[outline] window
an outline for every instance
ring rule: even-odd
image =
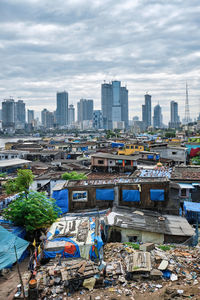
[[[127,236],[129,241],[129,242],[133,242],[133,243],[138,241],[138,236]]]
[[[130,149],[130,147],[128,146],[126,146],[126,149]]]
[[[138,146],[135,146],[135,149],[138,149]]]
[[[114,163],[112,162],[114,161],[109,161],[110,164]]]
[[[86,191],[73,191],[72,196],[72,201],[79,202],[87,202],[88,196],[88,192]]]
[[[181,195],[182,197],[186,197],[186,189],[181,189]]]
[[[41,186],[41,183],[37,183],[37,188],[41,188],[42,184]]]
[[[104,161],[102,160],[98,160],[98,164],[104,164]]]
[[[178,153],[174,151],[173,150],[172,155],[176,155]]]
[[[134,146],[131,146],[131,149],[134,149]]]

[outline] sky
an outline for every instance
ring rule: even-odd
[[[36,111],[46,108],[52,111],[56,109],[56,92],[66,90],[69,94],[69,104],[76,104],[79,99],[84,98],[94,100],[95,109],[101,109],[101,84],[105,81],[119,80],[129,89],[129,120],[137,114],[141,119],[141,107],[144,102],[144,94],[147,92],[152,95],[152,107],[159,103],[162,108],[164,123],[169,121],[170,114],[169,109],[171,100],[177,101],[179,105],[179,114],[182,120],[184,116],[185,94],[185,86],[188,82],[189,94],[190,114],[192,118],[196,118],[199,112],[200,100],[200,0],[49,0],[0,0],[0,68],[0,97],[1,101],[6,98],[23,99],[27,107]]]

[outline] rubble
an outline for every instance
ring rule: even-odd
[[[74,295],[79,295],[78,299],[84,299],[79,296],[92,295],[92,299],[103,299],[102,293],[108,293],[115,295],[130,297],[134,298],[137,293],[143,294],[164,293],[164,299],[180,298],[193,293],[189,291],[186,294],[186,288],[198,288],[200,281],[200,259],[199,255],[200,247],[191,248],[184,246],[169,246],[165,252],[161,246],[155,245],[154,249],[149,251],[140,251],[134,244],[128,243],[128,245],[120,243],[109,243],[104,246],[104,260],[95,262],[81,258],[60,258],[51,259],[48,263],[37,268],[37,273],[35,277],[40,298],[44,300],[57,299],[74,299]],[[96,295],[95,290],[100,292]]]

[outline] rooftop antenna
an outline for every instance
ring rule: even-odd
[[[185,107],[185,120],[186,124],[190,122],[190,116],[189,107],[188,92],[188,86],[186,81],[186,92]]]

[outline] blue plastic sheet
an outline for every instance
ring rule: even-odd
[[[153,201],[164,201],[164,190],[160,189],[151,189],[150,192],[150,199]]]
[[[56,238],[52,240],[51,241],[51,242],[64,241],[65,241],[73,246],[76,246],[74,247],[74,251],[73,253],[69,253],[66,251],[64,246],[63,249],[59,250],[51,250],[53,251],[48,250],[44,250],[44,254],[45,258],[55,258],[56,256],[56,254],[60,254],[64,257],[67,258],[76,257],[80,257],[80,252],[79,247],[72,239],[64,237],[59,237],[61,238]]]
[[[100,236],[97,236],[93,235],[94,241],[95,242],[94,245],[91,246],[89,254],[90,255],[90,259],[92,260],[99,259],[101,258],[100,251],[103,245],[103,242]]]
[[[117,143],[113,142],[111,145],[112,148],[124,147],[124,143]]]
[[[23,239],[25,237],[26,233],[26,232],[25,228],[17,226],[16,226],[10,221],[6,220],[2,219],[4,220],[0,220],[0,226],[1,224],[4,228],[5,227],[5,225],[9,232],[10,232],[19,237]]]
[[[114,201],[114,189],[96,189],[96,200]]]
[[[0,227],[0,270],[7,267],[11,266],[12,264],[16,262],[16,258],[14,246],[16,247],[17,257],[20,260],[25,251],[29,244],[28,242],[22,239],[11,233],[7,230],[1,226]]]
[[[200,203],[184,201],[184,203],[183,207],[186,219],[190,222],[196,222],[198,217],[198,222],[200,222]]]
[[[64,213],[68,212],[68,191],[67,189],[63,189],[65,190],[54,191],[52,195],[52,199],[53,197],[56,201],[57,206],[60,207],[62,213]]]
[[[153,159],[155,157],[152,155],[147,155],[147,159]]]
[[[123,190],[122,193],[123,201],[128,202],[140,202],[140,194],[139,190]]]

